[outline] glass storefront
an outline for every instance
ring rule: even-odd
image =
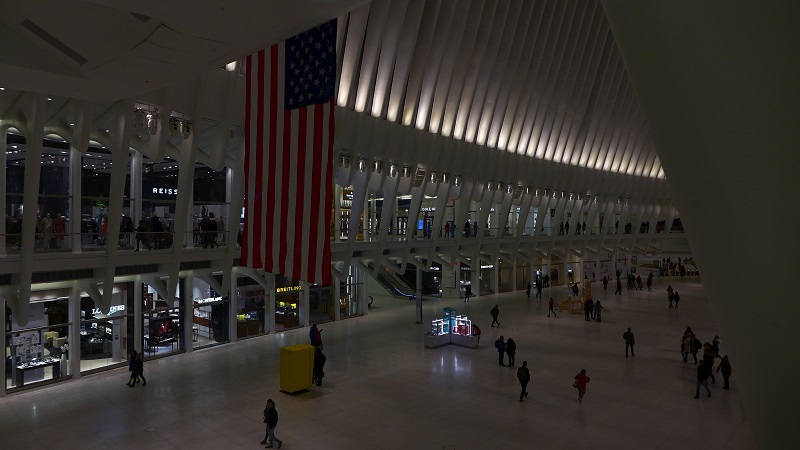
[[[276,287],[275,302],[275,316],[276,332],[299,327],[299,312],[300,292],[302,288],[298,281],[291,280],[279,274],[275,276]]]
[[[143,308],[143,350],[146,356],[161,356],[165,354],[180,352],[184,349],[183,335],[181,331],[182,312],[181,301],[177,300],[171,305],[152,288],[145,284],[143,288],[144,303]]]
[[[81,317],[80,330],[80,368],[81,372],[91,371],[108,366],[127,362],[128,354],[129,334],[133,326],[134,317],[130,305],[123,304],[119,300],[120,294],[114,292],[112,304],[109,310],[104,312],[97,308],[91,298],[85,297],[81,298],[80,313]]]
[[[239,285],[237,289],[237,325],[236,333],[238,339],[253,336],[265,334],[267,330],[265,308],[266,304],[265,299],[265,290],[261,285],[255,284],[250,285]],[[254,282],[249,278],[246,277],[237,279],[237,283]]]
[[[68,332],[70,324],[68,317],[68,298],[61,298],[48,301],[38,302],[30,304],[28,325],[19,328],[13,319],[6,326],[5,368],[6,388],[11,391],[16,388],[59,379],[67,375],[69,354]],[[6,310],[8,318],[10,310]]]
[[[195,279],[193,289],[193,316],[192,320],[193,342],[193,348],[201,348],[224,343],[229,341],[229,299],[220,295],[204,282]]]
[[[364,286],[364,281],[360,271],[354,270],[351,266],[348,273],[347,279],[341,283],[339,297],[340,318],[347,318],[362,315],[360,304],[363,300],[361,297],[365,291]]]
[[[320,323],[330,321],[334,319],[334,290],[332,286],[311,285],[309,295],[309,323]]]

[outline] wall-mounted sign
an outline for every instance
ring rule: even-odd
[[[220,295],[220,297],[200,298],[196,298],[193,303],[201,304],[212,303],[222,301],[222,297]]]
[[[111,315],[117,312],[121,312],[125,310],[125,305],[118,305],[116,306],[111,306],[109,311],[107,315]],[[102,314],[102,311],[98,308],[93,308],[92,313],[94,315]]]
[[[163,195],[172,195],[176,196],[178,192],[178,188],[151,187],[153,188],[151,190],[152,194]]]
[[[297,285],[299,286],[291,286],[276,288],[276,293],[282,293],[300,291],[302,290],[302,286]]]

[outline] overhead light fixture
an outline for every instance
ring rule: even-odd
[[[170,136],[172,136],[177,135],[180,130],[181,126],[181,122],[178,118],[174,117],[170,117],[169,124],[169,132]]]
[[[54,99],[50,97],[47,97],[48,102],[49,101],[52,101]]]
[[[410,166],[406,165],[403,165],[403,177],[408,178],[412,177],[411,176],[411,170]]]
[[[438,179],[438,175],[437,172],[433,171],[431,171],[430,174],[430,182],[433,183],[437,183]]]
[[[136,108],[134,112],[133,121],[133,131],[137,134],[141,133],[144,129],[145,125],[146,115],[145,111],[140,108]]]
[[[153,135],[157,134],[160,116],[157,112],[154,112],[150,114],[149,113],[147,122],[149,134]]]
[[[236,70],[237,64],[239,62],[235,61],[233,61],[225,65],[225,70],[229,72],[232,72]]]
[[[454,178],[454,185],[456,186],[460,186],[461,184],[461,179],[460,175],[456,175]]]
[[[486,190],[492,190],[494,187],[494,182],[491,180],[489,180],[485,186]]]
[[[378,173],[382,173],[382,163],[380,160],[376,159],[374,160],[373,161],[373,168],[374,172]]]
[[[358,161],[358,168],[359,172],[366,172],[366,162],[363,158],[359,158]]]
[[[450,179],[450,175],[448,172],[444,172],[443,174],[442,172],[442,182],[444,183],[448,183]]]
[[[181,135],[183,139],[188,139],[191,133],[192,129],[192,122],[188,120],[183,120],[181,123]]]
[[[349,155],[344,153],[340,153],[339,156],[339,166],[342,167],[349,167],[350,163],[350,157]]]
[[[396,177],[398,172],[397,171],[397,167],[395,163],[390,163],[389,172],[390,177]]]
[[[507,193],[512,193],[514,189],[512,185],[513,184],[508,184],[507,187]]]

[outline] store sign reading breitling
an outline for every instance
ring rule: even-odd
[[[276,293],[283,293],[300,291],[302,290],[302,286],[297,285],[299,286],[292,286],[282,287],[276,288]]]

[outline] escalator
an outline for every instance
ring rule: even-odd
[[[407,285],[405,281],[399,279],[383,266],[382,265],[376,274],[374,271],[374,263],[370,262],[368,266],[370,270],[369,273],[374,274],[375,278],[390,294],[401,297],[412,299],[416,298],[413,287]]]
[[[440,286],[437,282],[437,277],[441,274],[438,272],[426,272],[422,271],[422,280],[421,287],[423,296],[432,297],[440,297],[441,293]],[[409,262],[404,273],[397,276],[409,286],[416,286],[417,271],[415,265]]]

